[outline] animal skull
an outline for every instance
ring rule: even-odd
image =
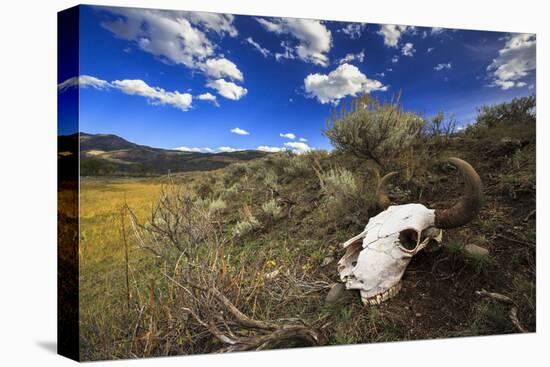
[[[442,239],[442,229],[454,228],[466,224],[478,214],[482,201],[481,180],[473,168],[466,162],[457,158],[451,158],[450,161],[463,172],[466,183],[464,197],[451,208],[440,210],[429,209],[421,204],[412,204],[389,206],[389,200],[383,189],[386,181],[395,173],[390,174],[382,178],[378,189],[379,203],[385,210],[369,220],[364,231],[344,243],[345,253],[338,263],[339,274],[347,289],[359,290],[364,304],[376,305],[396,295],[401,287],[401,278],[413,256],[426,247],[433,249],[439,247]]]

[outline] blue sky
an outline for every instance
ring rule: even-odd
[[[80,98],[80,131],[91,133],[113,133],[133,142],[157,147],[207,151],[227,151],[235,149],[290,150],[300,152],[315,148],[330,149],[330,143],[321,133],[332,108],[356,95],[365,93],[387,100],[401,90],[403,107],[429,117],[440,111],[454,115],[460,126],[473,121],[478,106],[500,102],[535,93],[535,35],[406,26],[352,23],[284,18],[273,18],[141,9],[80,6],[80,75],[70,75],[60,67],[58,87],[60,102],[77,92]],[[67,133],[61,120],[59,134]]]

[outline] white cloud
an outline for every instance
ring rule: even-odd
[[[397,63],[399,60],[399,56],[395,55],[394,55],[391,60],[392,63]]]
[[[170,12],[147,9],[121,8],[109,8],[108,11],[117,17],[117,19],[103,22],[102,26],[113,33],[116,37],[135,42],[138,47],[144,51],[177,64],[181,64],[195,69],[197,62],[213,55],[215,46],[202,31],[192,25],[182,12]]]
[[[268,152],[272,153],[279,152],[285,150],[284,148],[268,146],[261,145],[263,146],[258,146],[256,149],[260,151]]]
[[[238,33],[237,29],[233,26],[234,16],[230,14],[224,14],[205,12],[182,12],[185,14],[186,18],[190,20],[193,24],[203,26],[206,30],[213,31],[219,35],[224,35],[226,34],[232,37],[236,37]]]
[[[215,80],[212,80],[207,83],[207,86],[211,88],[216,90],[222,96],[228,99],[234,100],[238,100],[247,94],[247,89],[237,85],[233,82],[229,82],[223,79],[219,79]]]
[[[181,93],[177,91],[170,92],[158,87],[152,87],[150,86],[142,80],[137,79],[135,80],[116,80],[112,82],[112,86],[129,95],[138,95],[147,98],[150,103],[154,105],[170,105],[180,109],[186,111],[191,107],[193,96],[188,93]]]
[[[105,89],[111,87],[110,83],[104,80],[99,79],[95,77],[87,75],[82,75],[73,77],[72,77],[64,81],[58,85],[58,90],[62,92],[67,90],[67,89],[80,87],[82,88],[91,87],[97,89]]]
[[[295,46],[286,45],[284,54],[279,54],[279,58],[289,56],[285,58],[292,58],[296,57],[306,62],[312,63],[323,66],[328,66],[328,57],[327,55],[331,48],[332,44],[332,36],[330,32],[321,21],[308,19],[284,18],[272,18],[269,20],[262,18],[255,19],[267,30],[280,35],[287,34],[293,36],[297,42]]]
[[[525,82],[520,80],[530,75],[536,69],[536,38],[534,34],[517,34],[508,37],[504,47],[500,50],[498,56],[487,68],[493,81],[492,86],[498,86],[504,90],[516,87],[523,87],[527,85]]]
[[[435,48],[436,47],[431,47],[427,48],[427,53],[431,53]]]
[[[213,58],[209,59],[204,63],[199,66],[207,75],[213,78],[221,78],[228,77],[234,80],[243,81],[243,75],[242,73],[233,62],[222,57],[218,58]]]
[[[385,45],[391,47],[397,47],[400,38],[402,34],[414,30],[414,27],[401,25],[391,25],[382,25],[377,33],[383,36]]]
[[[176,150],[186,152],[210,153],[214,154],[215,153],[228,153],[246,150],[247,149],[239,148],[235,148],[227,146],[221,146],[216,149],[208,147],[192,147],[180,146],[182,147],[173,148],[173,150]]]
[[[414,48],[414,45],[411,43],[406,43],[402,48],[401,53],[405,56],[412,57],[413,55],[416,51]]]
[[[280,133],[279,136],[285,138],[294,140],[296,137],[296,135],[292,133]]]
[[[443,70],[444,69],[450,69],[452,68],[452,64],[450,62],[448,63],[441,63],[437,64],[434,68],[434,70],[439,71]]]
[[[278,62],[282,59],[295,59],[296,57],[294,51],[294,47],[290,46],[290,42],[286,41],[282,41],[280,45],[283,49],[283,52],[279,53],[275,53],[275,57]]]
[[[216,96],[215,96],[208,92],[196,96],[196,99],[200,100],[209,101],[213,103],[214,105],[219,106]]]
[[[349,64],[342,64],[328,74],[321,74],[317,73],[308,75],[304,80],[305,91],[311,97],[316,97],[321,104],[330,103],[337,104],[341,98],[348,96],[355,96],[362,93],[370,93],[374,91],[386,91],[388,86],[384,86],[380,81],[368,79],[366,75],[360,72],[357,67]]]
[[[215,153],[215,150],[211,148],[205,147],[199,148],[201,147],[189,147],[184,146],[175,148],[173,149],[185,152],[192,152],[211,153]]]
[[[352,39],[356,39],[360,37],[365,29],[367,25],[367,23],[350,23],[340,30],[345,34],[347,35]]]
[[[288,142],[283,145],[296,154],[300,154],[308,152],[312,150],[313,149],[306,144],[307,143],[301,142]]]
[[[307,142],[308,140],[304,138],[299,138],[299,141],[303,142]]]
[[[238,127],[236,127],[232,129],[231,128],[230,132],[239,135],[247,135],[251,134],[247,131]]]
[[[362,51],[356,54],[349,53],[347,54],[337,62],[340,64],[347,63],[356,60],[359,62],[363,62],[365,57],[364,50],[362,50]]]
[[[178,91],[167,91],[162,88],[149,86],[147,83],[140,79],[130,80],[116,80],[111,82],[87,75],[83,75],[79,77],[72,77],[58,84],[58,88],[59,92],[64,92],[70,88],[76,88],[79,86],[82,88],[91,87],[100,90],[115,89],[129,95],[136,95],[144,97],[153,105],[170,105],[186,112],[191,107],[193,99],[208,101],[218,106],[217,97],[208,92],[193,97],[190,93],[182,93]]]
[[[107,8],[110,13],[117,18],[102,22],[102,26],[113,33],[116,37],[130,41],[137,45],[140,49],[157,57],[162,61],[182,65],[194,70],[200,70],[206,73],[209,77],[216,78],[228,77],[242,82],[244,76],[234,63],[221,56],[215,57],[217,46],[207,37],[206,32],[214,32],[221,36],[228,35],[235,37],[238,33],[233,24],[234,17],[230,15],[210,13],[169,11],[146,9],[124,8]]]
[[[233,152],[242,151],[246,149],[239,148],[235,148],[226,146],[222,146],[218,148],[219,153],[220,152]]]
[[[444,28],[438,27],[432,27],[430,33],[433,35],[437,35],[442,33],[446,30]]]
[[[258,43],[255,41],[250,37],[248,37],[245,41],[251,45],[265,57],[268,57],[271,53],[269,50],[263,47]]]

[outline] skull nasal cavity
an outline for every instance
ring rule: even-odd
[[[408,250],[411,250],[415,248],[417,244],[418,236],[417,232],[413,229],[406,229],[402,231],[401,230],[399,237],[399,239],[401,246]]]

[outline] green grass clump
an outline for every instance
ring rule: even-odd
[[[282,210],[275,199],[272,199],[262,204],[262,210],[263,214],[272,220],[278,219],[280,217]]]

